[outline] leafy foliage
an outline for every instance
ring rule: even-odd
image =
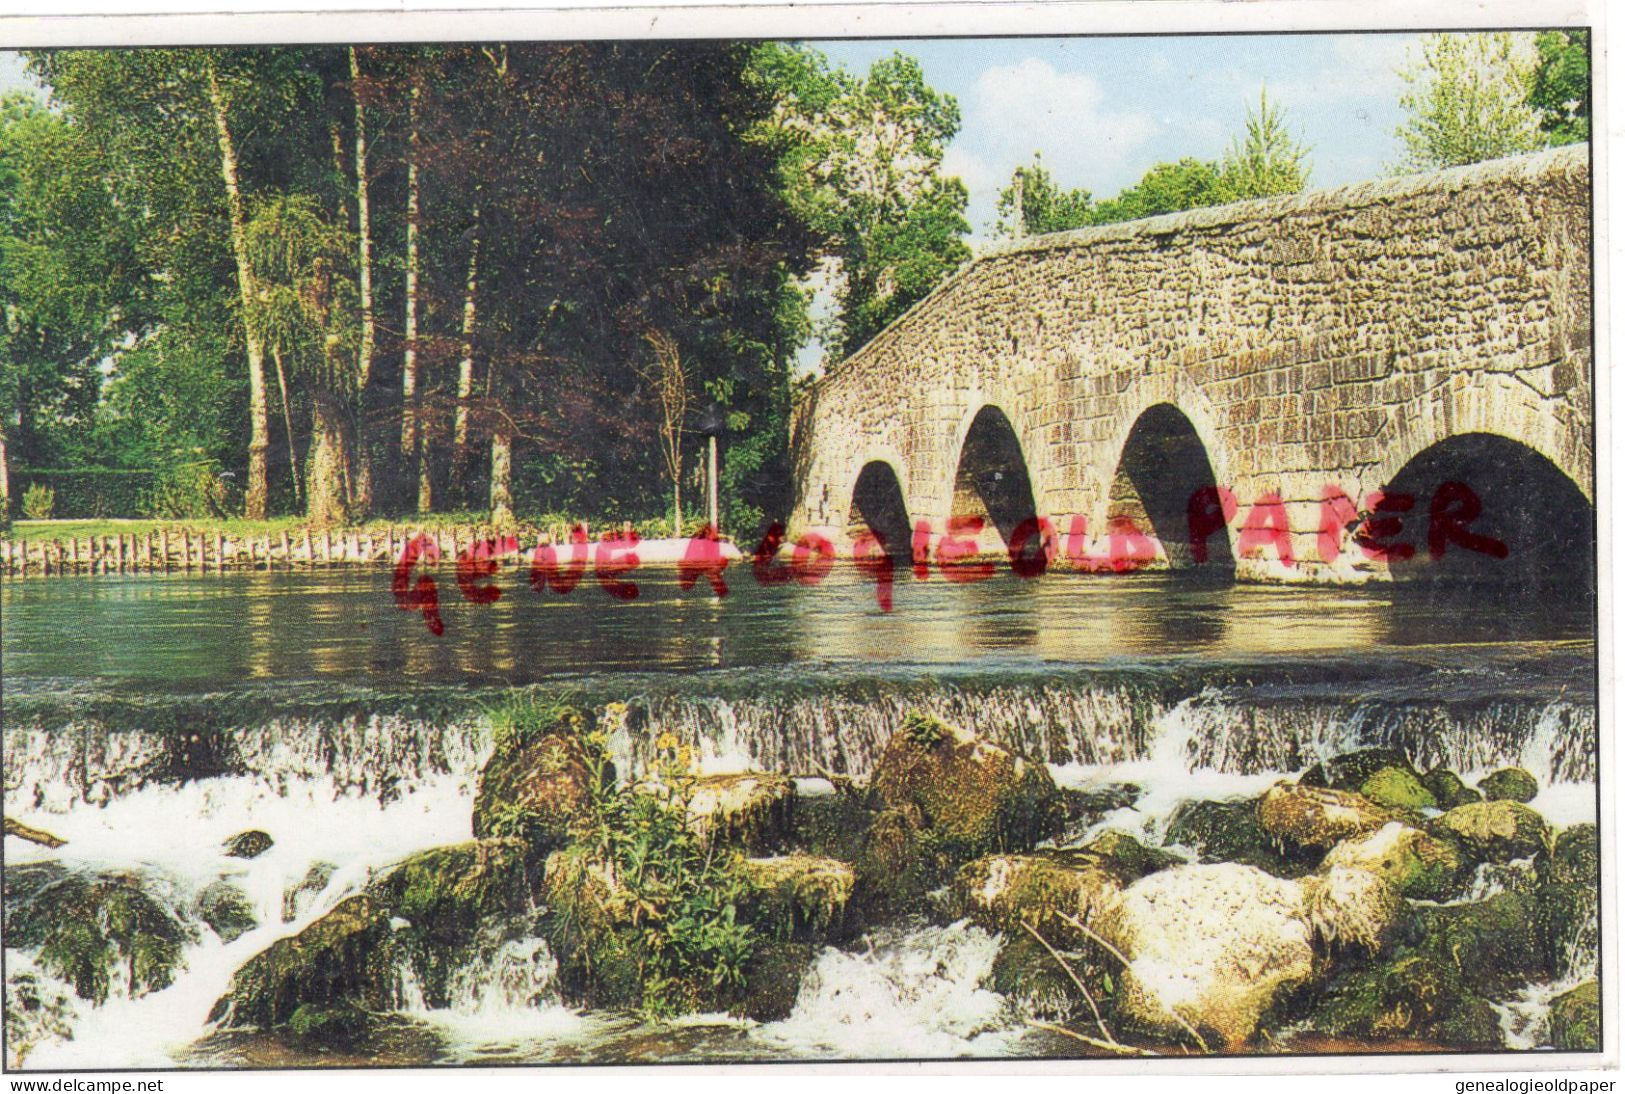
[[[1412,61],[1399,72],[1409,87],[1400,99],[1409,116],[1397,132],[1407,153],[1401,169],[1422,170],[1462,165],[1534,151],[1545,145],[1541,114],[1529,101],[1535,78],[1535,54],[1528,36],[1506,32],[1436,33],[1423,38]]]
[[[1584,29],[1565,29],[1538,32],[1534,41],[1538,57],[1527,101],[1540,115],[1540,126],[1551,144],[1560,145],[1590,140],[1590,77],[1589,32]]]

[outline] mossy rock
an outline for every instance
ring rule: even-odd
[[[254,859],[267,851],[274,845],[274,841],[269,834],[261,830],[252,829],[232,835],[223,842],[222,847],[225,855],[244,859]]]
[[[1186,860],[1181,856],[1163,849],[1146,845],[1131,835],[1115,829],[1107,829],[1076,849],[1082,853],[1093,856],[1108,864],[1122,876],[1126,884],[1154,872],[1184,864]]]
[[[1482,795],[1474,789],[1467,787],[1459,775],[1440,764],[1421,775],[1421,782],[1434,797],[1438,808],[1446,810],[1482,800]]]
[[[798,794],[794,800],[789,845],[790,851],[835,858],[847,862],[856,861],[874,814],[861,794],[837,791],[817,794]]]
[[[1503,1040],[1494,1007],[1470,989],[1454,966],[1429,955],[1403,952],[1373,965],[1345,970],[1332,979],[1307,1017],[1307,1026],[1326,1035],[1374,1040],[1419,1039],[1440,1042],[1456,1048],[1500,1048]]]
[[[1590,823],[1582,823],[1567,828],[1557,835],[1547,869],[1547,877],[1554,882],[1593,885],[1598,884],[1600,865],[1600,846],[1597,825]]]
[[[1545,821],[1527,806],[1512,801],[1484,801],[1456,807],[1434,819],[1429,826],[1433,830],[1450,833],[1462,840],[1475,858],[1481,861],[1507,862],[1513,859],[1543,855],[1551,843],[1551,832]]]
[[[788,843],[796,794],[793,780],[781,774],[758,772],[700,775],[694,780],[688,804],[689,824],[705,846],[733,846],[751,854],[764,855],[784,848]]]
[[[1599,982],[1591,979],[1562,994],[1552,1001],[1550,1012],[1550,1038],[1552,1047],[1562,1050],[1598,1052],[1602,1046],[1601,1007]]]
[[[370,1019],[366,1012],[352,1005],[341,1003],[333,1006],[301,1005],[293,1012],[287,1023],[288,1032],[300,1040],[323,1046],[347,1048],[362,1040],[369,1031]]]
[[[1298,782],[1302,786],[1355,791],[1369,778],[1383,768],[1394,767],[1416,774],[1409,758],[1403,751],[1386,748],[1369,748],[1346,753],[1310,767],[1299,777]]]
[[[1437,901],[1449,899],[1460,891],[1471,865],[1464,851],[1456,841],[1431,834],[1396,821],[1365,836],[1341,842],[1328,853],[1321,868],[1348,867],[1367,870],[1383,877],[1409,898]]]
[[[1046,768],[959,727],[918,716],[892,736],[878,762],[871,783],[872,792],[884,808],[917,810],[921,828],[930,831],[935,848],[960,861],[983,854],[1024,850],[1058,831],[1065,818],[1061,797]]]
[[[1378,805],[1400,810],[1417,811],[1437,808],[1437,801],[1415,773],[1407,767],[1387,766],[1376,771],[1361,783],[1358,789],[1360,794]]]
[[[237,970],[226,993],[213,1006],[208,1019],[226,1028],[253,1027],[267,1029],[286,1024],[302,1006],[324,1008],[353,1003],[370,1010],[386,1010],[395,1007],[397,950],[388,912],[370,895],[360,894],[347,898],[296,935],[276,941]]]
[[[597,787],[587,745],[577,734],[551,731],[525,743],[513,742],[505,748],[499,747],[480,774],[473,812],[473,834],[480,839],[512,837],[523,840],[538,858],[566,844],[591,813]]]
[[[35,951],[37,966],[72,985],[77,996],[100,1006],[116,988],[134,998],[168,987],[184,964],[185,948],[197,940],[197,927],[180,917],[167,900],[155,895],[166,883],[155,877],[131,873],[88,874],[57,871],[32,871],[19,880],[22,887],[12,887],[8,869],[5,931],[7,947]]]
[[[198,917],[211,928],[223,943],[229,943],[259,926],[255,910],[246,894],[228,879],[218,879],[207,886],[198,896],[196,907]]]
[[[1527,804],[1535,798],[1539,790],[1538,783],[1530,773],[1520,768],[1506,768],[1494,772],[1479,781],[1478,788],[1486,801],[1508,801]]]
[[[281,917],[284,923],[292,922],[307,910],[310,903],[324,891],[337,872],[337,865],[327,862],[318,862],[311,865],[302,879],[284,890],[282,902]]]
[[[914,810],[891,809],[877,812],[866,831],[855,863],[856,887],[861,910],[869,918],[899,915],[920,910],[924,904],[926,893],[940,883],[945,868],[936,852],[924,846]]]
[[[1084,787],[1059,787],[1058,790],[1065,819],[1064,830],[1067,835],[1082,834],[1108,814],[1134,805],[1146,792],[1139,784],[1123,782]]]
[[[788,940],[771,940],[757,946],[744,968],[745,985],[733,1008],[736,1013],[759,1022],[780,1021],[789,1017],[794,1010],[803,980],[819,951],[819,946],[813,943]]]
[[[583,846],[574,846],[550,853],[545,862],[542,883],[547,909],[542,928],[559,965],[559,983],[568,1001],[597,1009],[629,1009],[638,1007],[643,1001],[643,987],[637,956],[626,935],[630,924],[625,909],[614,900],[615,888],[609,871]]]
[[[1106,911],[1120,896],[1124,885],[1131,880],[1101,857],[1077,850],[1053,850],[1014,855],[984,856],[961,867],[952,884],[951,899],[953,911],[992,931],[1002,931],[1014,937],[1024,935],[1026,925],[1038,930],[1051,942],[1075,942],[1080,932],[1067,923],[1066,916],[1088,924]]]
[[[489,922],[526,911],[530,896],[530,881],[526,869],[524,844],[514,838],[472,841],[423,851],[409,857],[368,885],[367,893],[392,916],[406,920],[417,934],[429,941],[463,941]]]
[[[1396,811],[1379,806],[1358,794],[1334,789],[1279,783],[1270,788],[1258,801],[1258,820],[1263,831],[1279,844],[1307,851],[1324,851],[1344,840],[1369,834],[1397,818]]]
[[[1551,972],[1547,949],[1538,931],[1538,904],[1524,893],[1505,892],[1478,903],[1415,907],[1410,931],[1414,949],[1454,969],[1467,987],[1490,998],[1504,998],[1532,982],[1547,978]]]
[[[781,939],[822,940],[843,935],[855,883],[855,872],[851,866],[837,860],[801,854],[776,857],[744,859],[742,867],[748,883],[755,890],[748,912],[752,921],[769,925],[774,936]]]
[[[1572,967],[1583,955],[1596,953],[1599,933],[1599,895],[1595,881],[1579,883],[1550,882],[1539,887],[1532,893],[1536,932],[1550,973],[1555,977],[1577,977],[1596,974],[1596,967]]]
[[[1040,943],[1024,933],[1006,939],[994,961],[988,982],[989,988],[1013,1002],[1024,1015],[1052,1022],[1063,1022],[1088,1013],[1087,1002],[1065,967]],[[1107,1013],[1116,987],[1108,959],[1098,947],[1076,950],[1062,947],[1057,949],[1060,958],[1084,984],[1097,1005]]]
[[[1301,876],[1313,870],[1319,856],[1300,853],[1298,849],[1279,847],[1259,823],[1256,799],[1240,801],[1189,801],[1180,805],[1171,817],[1164,843],[1190,848],[1203,863],[1230,862],[1253,866],[1278,877],[1288,878]]]

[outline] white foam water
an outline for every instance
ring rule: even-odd
[[[893,1058],[998,1055],[1007,1053],[1020,1033],[1012,1027],[1012,1013],[1006,999],[984,987],[1001,944],[999,938],[963,921],[945,927],[923,926],[882,930],[869,937],[863,953],[825,948],[807,973],[790,1018],[763,1026],[756,1034],[764,1043],[780,1045],[787,1054],[805,1057]]]
[[[25,1059],[29,1068],[114,1067],[173,1067],[179,1054],[207,1032],[207,1015],[243,963],[278,939],[297,933],[381,870],[413,852],[470,838],[471,793],[467,776],[431,776],[389,802],[338,791],[327,779],[290,783],[278,794],[260,780],[236,777],[208,779],[180,786],[147,786],[99,807],[78,803],[62,813],[26,817],[68,841],[55,851],[31,845],[8,846],[8,866],[47,858],[85,872],[139,869],[164,881],[177,915],[197,927],[200,941],[185,951],[184,966],[169,987],[133,999],[119,982],[102,1007],[84,1006],[71,1038],[39,1043]],[[228,943],[195,918],[190,900],[219,879],[228,879],[245,893],[260,925]],[[304,880],[316,864],[338,865],[329,882],[290,923],[282,919],[284,893]],[[221,843],[231,835],[252,828],[270,833],[274,846],[251,861],[225,855]]]

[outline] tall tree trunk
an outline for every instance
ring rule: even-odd
[[[268,514],[268,478],[267,471],[269,432],[263,345],[249,318],[254,296],[253,275],[247,256],[246,223],[239,182],[237,157],[228,119],[228,105],[219,83],[217,70],[211,57],[206,63],[208,89],[214,116],[221,159],[221,171],[227,195],[230,231],[242,308],[249,375],[251,432],[248,450],[248,477],[245,496],[245,516],[252,520],[264,520]]]
[[[352,470],[355,445],[348,410],[342,397],[323,385],[314,392],[313,433],[307,480],[308,517],[313,524],[326,526],[348,524],[356,515]]]
[[[272,356],[278,383],[289,450],[290,474],[295,505],[299,505],[301,501],[301,479],[299,469],[299,462],[291,416],[291,409],[285,372],[279,348],[273,347]]]
[[[682,538],[682,515],[680,473],[673,476],[673,525],[672,534],[674,538]]]
[[[472,210],[473,225],[465,287],[462,330],[462,353],[458,370],[457,401],[454,420],[452,473],[454,494],[461,494],[461,480],[468,468],[470,447],[469,420],[474,388],[474,336],[477,318],[478,264],[480,245],[479,223],[480,211],[477,203]]]
[[[431,495],[427,473],[427,456],[419,437],[417,324],[418,316],[420,204],[418,168],[419,142],[419,102],[421,89],[415,78],[410,93],[408,146],[404,343],[402,371],[402,425],[400,455],[402,468],[416,467],[418,486],[418,511],[426,513]]]
[[[3,418],[0,418],[0,531],[9,530],[11,521],[10,508],[9,467],[7,459],[5,425]]]
[[[511,484],[512,435],[509,427],[505,421],[493,430],[491,446],[490,489],[490,513],[492,522],[500,528],[510,525],[513,519]]]
[[[364,391],[370,379],[376,336],[376,322],[373,308],[371,243],[367,156],[368,152],[365,112],[360,87],[361,75],[357,48],[351,45],[349,55],[353,95],[355,102],[355,167],[357,194],[359,291],[361,316],[361,335],[357,365],[358,388]]]

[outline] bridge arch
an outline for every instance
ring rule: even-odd
[[[1189,506],[1202,490],[1212,492],[1223,483],[1215,473],[1209,448],[1186,413],[1172,402],[1156,402],[1140,411],[1117,448],[1118,458],[1110,476],[1103,529],[1108,531],[1125,520],[1159,540],[1170,569],[1234,573],[1234,558],[1230,526],[1214,532],[1207,540],[1207,557],[1199,564],[1193,555],[1189,532]]]
[[[1022,443],[1007,413],[995,403],[985,403],[971,416],[960,438],[951,487],[949,519],[982,517],[985,526],[995,528],[1001,540],[1007,544],[1018,525],[1037,516],[1036,496]]]
[[[853,485],[846,532],[848,539],[855,542],[865,533],[872,533],[887,553],[894,556],[908,556],[911,548],[911,524],[901,480],[892,464],[884,459],[874,459],[863,464]]]
[[[1414,498],[1400,520],[1399,530],[1385,541],[1408,549],[1408,557],[1393,557],[1388,568],[1396,583],[1412,583],[1431,593],[1494,593],[1497,605],[1509,598],[1521,601],[1589,601],[1595,594],[1595,524],[1592,504],[1579,485],[1550,458],[1522,441],[1484,431],[1449,435],[1411,457],[1383,487],[1383,494]]]

